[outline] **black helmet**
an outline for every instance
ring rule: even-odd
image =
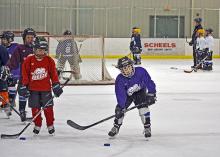
[[[133,65],[134,64],[133,61],[126,56],[124,57],[123,57],[119,59],[118,60],[117,66],[116,67],[120,69],[128,65]]]
[[[202,18],[195,18],[194,20],[195,22],[200,24],[202,22]]]
[[[2,38],[6,39],[10,42],[14,41],[14,33],[10,31],[5,31],[1,34],[3,35],[0,35],[0,38]]]
[[[213,33],[213,29],[212,28],[208,28],[207,30],[206,28],[206,32],[211,33],[209,34]]]
[[[23,40],[25,40],[25,37],[28,35],[34,35],[32,36],[36,37],[36,31],[35,33],[34,29],[30,28],[27,28],[23,31],[22,36]]]
[[[34,42],[34,48],[37,49],[45,49],[43,50],[48,51],[48,44],[47,40],[43,37],[36,37],[35,41]]]
[[[67,30],[62,34],[65,35],[72,35],[72,32],[68,30]]]

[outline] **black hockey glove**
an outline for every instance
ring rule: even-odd
[[[27,98],[30,96],[30,92],[26,86],[22,85],[20,87],[19,85],[18,92],[19,95],[24,97]]]
[[[157,101],[157,98],[155,93],[147,93],[146,96],[147,105],[149,106],[153,104]]]
[[[55,83],[55,85],[54,83],[52,87],[53,91],[55,97],[59,97],[63,92],[63,90],[60,85],[60,83]]]
[[[189,43],[189,46],[192,46],[193,44],[192,39]]]
[[[121,108],[117,106],[115,109],[115,117],[118,119],[122,118],[124,115],[125,109],[121,109]]]

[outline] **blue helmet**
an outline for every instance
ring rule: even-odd
[[[126,56],[124,57],[123,57],[119,59],[116,67],[119,69],[120,69],[122,75],[129,78],[133,76],[135,72],[135,69],[133,65],[134,65],[134,62]]]
[[[202,18],[195,18],[194,20],[195,22],[200,24],[202,22]]]
[[[23,31],[22,36],[23,40],[25,40],[26,36],[29,35],[34,35],[32,36],[36,37],[36,31],[35,33],[34,29],[30,28],[27,28]]]
[[[131,59],[126,56],[124,57],[123,57],[119,59],[118,60],[117,66],[116,67],[120,69],[128,65],[133,65],[134,63]]]
[[[11,42],[14,41],[14,36],[15,36],[13,32],[9,31],[4,31],[0,36],[0,38],[4,38],[5,39],[9,41],[7,42]]]

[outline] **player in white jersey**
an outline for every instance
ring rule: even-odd
[[[212,70],[213,63],[212,60],[213,51],[214,43],[214,39],[212,35],[213,31],[210,27],[209,29],[206,29],[206,35],[205,39],[206,43],[206,50],[207,50],[206,52],[208,57],[207,58],[204,62],[203,69],[206,70]]]
[[[202,67],[201,61],[206,57],[206,52],[205,54],[206,48],[206,41],[204,37],[205,33],[205,30],[203,29],[199,29],[197,32],[198,39],[197,37],[196,42],[196,53],[197,65],[200,64],[201,66],[198,67],[198,69],[201,69]]]

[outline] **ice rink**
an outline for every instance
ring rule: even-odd
[[[192,64],[192,60],[143,60],[142,66],[146,68],[157,85],[157,103],[150,107],[152,123],[152,137],[146,140],[142,134],[143,128],[140,118],[136,109],[127,113],[119,134],[115,139],[109,139],[107,134],[113,125],[113,119],[107,121],[101,124],[83,131],[76,130],[70,127],[66,124],[66,120],[70,119],[81,125],[88,125],[107,117],[113,114],[116,103],[113,85],[103,86],[71,86],[65,87],[63,95],[59,98],[55,98],[55,124],[56,132],[55,136],[49,136],[44,122],[40,134],[34,137],[32,131],[33,125],[28,128],[20,137],[26,137],[26,140],[12,139],[0,139],[0,156],[3,157],[98,157],[209,157],[219,156],[220,152],[220,86],[220,59],[214,59],[214,70],[210,72],[201,71],[189,73],[184,73],[182,69],[188,69]],[[11,119],[6,119],[5,113],[0,113],[0,133],[13,134],[20,132],[25,126],[20,120],[14,112]],[[107,60],[107,67],[111,75],[115,78],[119,71],[111,65],[116,64],[116,60]],[[104,146],[104,143],[110,143],[110,146]],[[172,69],[169,67],[177,67],[178,69]],[[30,116],[30,111],[28,108],[28,113]]]

